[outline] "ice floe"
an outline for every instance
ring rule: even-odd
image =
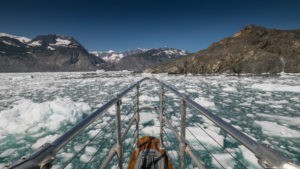
[[[55,100],[39,103],[34,102],[30,100],[26,99],[18,101],[13,107],[13,108],[1,111],[0,116],[1,121],[0,124],[0,136],[11,134],[32,134],[37,132],[41,129],[48,129],[52,131],[56,131],[64,124],[69,122],[74,123],[80,119],[84,113],[90,113],[90,107],[87,103],[75,102],[68,98],[56,98]]]
[[[267,135],[272,136],[291,138],[300,138],[300,131],[294,130],[284,126],[280,125],[275,122],[265,121],[255,121],[254,123],[258,125],[263,128],[262,129],[263,133]]]
[[[266,83],[262,84],[253,84],[251,87],[251,88],[260,90],[265,91],[270,91],[287,92],[298,92],[299,94],[300,90],[300,85],[291,86],[291,85],[275,84],[269,84]]]

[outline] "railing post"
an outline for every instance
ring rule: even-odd
[[[135,133],[136,139],[136,143],[138,142],[139,136],[139,123],[140,119],[139,110],[140,112],[139,107],[139,97],[140,93],[139,88],[140,90],[140,85],[137,85],[136,90],[137,90],[136,93],[137,91],[136,96],[136,112],[135,116],[136,124],[136,135]]]
[[[123,157],[122,146],[121,129],[120,111],[121,102],[120,98],[118,98],[118,101],[116,103],[116,129],[117,145],[116,150],[118,157],[118,164],[120,169],[123,169],[123,165],[122,167],[123,161]]]
[[[160,92],[160,140],[162,148],[164,147],[163,142],[163,124],[164,120],[163,122],[164,105],[164,87],[165,86],[161,85]]]
[[[186,102],[183,97],[181,100],[181,130],[179,150],[180,152],[179,151],[180,161],[180,169],[184,169],[185,153],[186,146],[185,142],[186,130]]]

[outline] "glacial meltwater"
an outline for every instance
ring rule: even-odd
[[[258,142],[268,144],[285,156],[300,163],[300,74],[290,74],[254,76],[247,75],[239,76],[220,75],[214,76],[171,75],[161,74],[157,75],[145,74],[135,74],[127,72],[83,72],[69,73],[64,73],[10,73],[0,74],[0,168],[6,164],[14,162],[22,157],[30,154],[43,144],[54,140],[92,112],[114,97],[121,91],[146,76],[153,76],[172,86],[226,121]],[[218,127],[191,107],[187,106],[187,125],[186,138],[188,143],[193,146],[197,155],[205,164],[206,168],[261,168],[258,164],[255,155],[241,145]],[[111,147],[115,142],[115,107],[113,106],[104,115],[102,119],[97,120],[70,142],[57,154],[53,168],[99,168]],[[154,110],[145,110],[140,113],[140,135],[146,135],[159,136],[159,115]],[[148,81],[141,85],[141,91],[140,102],[141,106],[159,106],[159,94],[160,86],[154,82]],[[179,129],[180,125],[180,99],[170,92],[166,91],[165,96],[165,113],[169,120]],[[136,100],[134,89],[122,99],[121,116],[123,132],[133,114]],[[165,141],[164,145],[174,166],[178,168],[178,143],[174,135],[169,129],[165,128]],[[135,127],[131,127],[124,141],[124,166],[126,167],[133,149],[135,139],[134,135]],[[194,168],[190,159],[186,158],[186,168]],[[109,168],[117,168],[116,156],[111,163]],[[207,135],[213,136],[213,140]]]

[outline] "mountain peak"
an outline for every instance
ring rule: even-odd
[[[180,58],[176,61],[165,64],[158,65],[152,68],[147,70],[147,72],[157,72],[180,73],[185,73],[185,72],[197,74],[224,73],[251,73],[255,74],[268,73],[278,73],[282,72],[295,73],[300,72],[299,62],[300,63],[299,54],[300,30],[290,30],[268,29],[260,26],[252,25],[248,25],[243,29],[232,37],[225,38],[212,44],[206,49],[197,52],[189,57],[184,58]],[[186,68],[185,65],[189,65]]]
[[[105,62],[102,59],[98,58],[93,55],[89,54],[84,47],[80,44],[72,37],[53,34],[43,35],[38,36],[34,39],[21,42],[22,38],[23,37],[19,37],[2,33],[0,35],[0,55],[2,59],[0,59],[0,72],[9,72],[32,71],[69,71],[94,70],[101,64]]]
[[[248,31],[251,30],[251,31],[256,30],[267,29],[264,27],[252,24],[249,25],[245,26],[242,30]]]
[[[45,35],[40,35],[30,41],[29,45],[31,46],[35,46],[40,47],[40,46],[45,47],[52,49],[54,48],[52,47],[76,47],[81,45],[73,38],[74,37],[60,35],[54,34],[49,34]]]

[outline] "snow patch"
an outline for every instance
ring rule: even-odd
[[[20,47],[20,46],[13,44],[4,40],[2,42],[6,44],[11,46]]]
[[[71,41],[66,39],[56,38],[56,44],[53,45],[62,46],[66,46],[70,44],[71,42]]]
[[[41,46],[41,41],[34,41],[30,43],[27,45],[34,46]]]
[[[124,56],[124,54],[120,53],[115,53],[113,54],[112,54],[108,56],[102,57],[103,60],[110,62],[117,62],[123,58]]]
[[[105,53],[114,53],[116,51],[112,50],[109,50]]]
[[[50,50],[55,50],[53,47],[49,46],[46,48]]]
[[[16,39],[23,43],[26,43],[30,41],[31,39],[25,37],[17,36],[12,35],[4,33],[0,33],[0,37],[7,37]]]

